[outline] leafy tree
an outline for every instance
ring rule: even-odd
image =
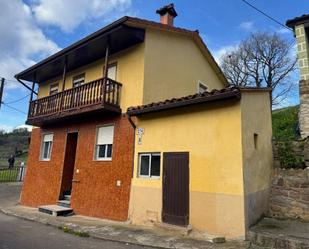
[[[272,106],[276,105],[286,98],[288,94],[294,85],[291,74],[295,69],[297,60],[296,56],[292,55],[292,44],[282,38],[276,33],[271,34],[263,32],[257,32],[251,34],[248,38],[242,41],[231,53],[224,55],[221,59],[221,67],[226,77],[230,84],[243,87],[258,87],[256,88],[266,87],[271,89],[270,96]]]

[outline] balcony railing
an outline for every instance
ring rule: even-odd
[[[101,78],[74,88],[69,89],[50,96],[44,97],[30,102],[28,117],[27,123],[32,124],[35,123],[30,121],[35,119],[40,118],[55,116],[62,116],[69,115],[73,113],[83,112],[87,111],[87,107],[89,110],[96,109],[93,107],[102,108],[108,108],[111,110],[120,111],[120,105],[119,107],[120,97],[120,92],[122,84],[108,78]]]

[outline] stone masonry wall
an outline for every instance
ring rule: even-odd
[[[299,117],[300,134],[302,138],[307,138],[309,135],[309,80],[301,80],[299,83],[300,102]]]
[[[298,218],[309,221],[309,166],[303,170],[299,169],[299,170],[292,169],[288,170],[282,169],[275,169],[273,173],[272,184],[270,198],[270,207],[269,214],[271,217],[284,218]]]
[[[309,51],[308,36],[309,36],[308,32],[308,28],[305,28],[304,24],[295,26],[295,34],[297,42],[297,52],[298,62],[300,73],[300,77],[301,81],[299,82],[300,100],[299,123],[300,129],[300,133],[302,138],[306,138],[309,134],[309,62]]]

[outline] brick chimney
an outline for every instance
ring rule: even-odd
[[[173,26],[174,19],[177,15],[177,13],[174,8],[174,4],[172,3],[170,4],[165,6],[157,10],[156,13],[160,15],[160,23],[163,24],[171,26]]]

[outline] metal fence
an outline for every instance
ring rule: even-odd
[[[26,167],[24,166],[17,166],[10,168],[7,166],[0,166],[0,183],[3,182],[22,182],[24,178],[26,171]]]

